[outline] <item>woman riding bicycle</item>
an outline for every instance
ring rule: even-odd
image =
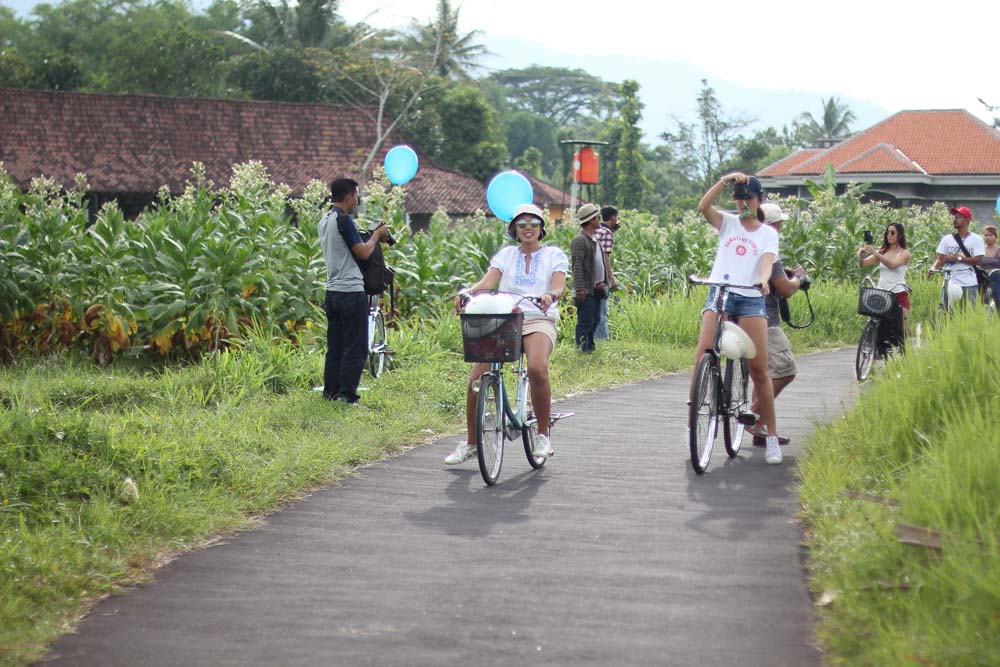
[[[884,229],[882,246],[877,250],[870,244],[864,245],[858,252],[859,266],[866,268],[878,265],[880,278],[876,288],[893,292],[902,310],[902,322],[903,332],[907,331],[908,316],[911,306],[909,295],[906,284],[906,275],[911,255],[907,249],[904,226],[900,223],[891,223]]]
[[[778,255],[779,243],[777,232],[763,223],[764,215],[760,208],[763,198],[763,187],[757,178],[737,172],[725,175],[705,193],[698,207],[706,219],[718,232],[719,241],[710,279],[745,285],[760,284],[760,291],[731,288],[725,308],[726,315],[748,334],[757,350],[756,356],[748,361],[749,373],[755,387],[762,421],[766,428],[766,462],[772,464],[782,463],[782,456],[777,436],[773,391],[768,373],[767,320],[764,297],[769,293],[768,283],[773,263]],[[717,316],[713,310],[717,288],[712,288],[702,310],[702,320],[695,360],[696,367],[705,350],[713,346]],[[726,184],[735,184],[734,198],[737,205],[738,215],[718,210],[714,205]]]
[[[508,235],[520,245],[502,247],[491,260],[489,269],[480,281],[463,292],[469,293],[493,289],[540,299],[540,307],[527,300],[521,301],[519,305],[523,312],[522,347],[526,357],[532,405],[537,421],[538,434],[534,450],[538,457],[549,457],[553,454],[549,434],[551,403],[551,390],[548,373],[548,363],[557,339],[556,324],[559,318],[557,303],[565,288],[568,260],[566,255],[560,248],[540,244],[546,233],[542,210],[533,205],[525,204],[518,207],[508,228]],[[467,439],[445,458],[446,465],[455,465],[475,456],[476,398],[473,389],[481,375],[490,369],[489,364],[475,363],[472,368],[467,391]],[[456,299],[456,310],[461,310],[463,298],[460,294]]]

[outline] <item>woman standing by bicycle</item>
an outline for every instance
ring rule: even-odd
[[[909,295],[906,284],[906,275],[911,255],[907,249],[904,226],[900,223],[891,223],[884,229],[882,246],[877,250],[870,244],[865,244],[858,252],[859,265],[863,268],[869,268],[878,265],[880,277],[876,288],[893,292],[902,312],[902,324],[904,335],[908,330],[908,316],[911,306]]]
[[[698,207],[706,219],[719,233],[719,241],[710,280],[746,285],[760,284],[760,291],[731,288],[725,310],[726,315],[747,333],[757,350],[756,356],[749,360],[749,373],[754,384],[762,421],[766,428],[766,462],[777,465],[783,461],[777,435],[773,390],[768,373],[766,296],[773,263],[778,255],[779,243],[777,232],[763,223],[765,214],[759,209],[763,199],[763,186],[757,178],[737,172],[724,176],[706,192]],[[717,317],[713,309],[716,288],[712,288],[702,311],[702,320],[695,360],[696,369],[703,353],[713,345]],[[726,184],[733,184],[738,215],[721,211],[714,205]]]
[[[551,405],[551,389],[548,373],[548,363],[557,339],[556,324],[559,318],[557,303],[565,288],[568,260],[566,254],[560,248],[540,244],[546,234],[542,210],[533,205],[525,204],[518,207],[508,228],[508,235],[520,245],[503,247],[491,260],[489,269],[480,281],[463,292],[469,293],[497,289],[501,291],[540,299],[540,307],[525,299],[519,304],[524,313],[522,333],[522,348],[526,356],[532,405],[537,421],[538,434],[534,451],[537,457],[550,457],[553,453],[549,436]],[[445,458],[446,465],[456,465],[476,455],[475,437],[476,429],[476,396],[473,390],[480,376],[490,368],[489,364],[475,363],[472,368],[467,391],[467,439]],[[461,309],[463,296],[456,297],[456,311]]]
[[[985,245],[985,251],[983,260],[979,266],[980,270],[986,273],[988,277],[993,300],[996,307],[1000,308],[1000,246],[997,245],[997,227],[993,225],[988,225],[984,227],[984,232],[983,236]]]

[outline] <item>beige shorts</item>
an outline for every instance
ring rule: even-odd
[[[551,340],[553,350],[556,344],[557,332],[555,322],[547,318],[541,317],[537,317],[524,320],[522,330],[522,336],[535,333],[543,333]]]
[[[778,327],[768,327],[768,374],[773,379],[789,377],[797,374],[797,368],[788,338],[779,325]]]

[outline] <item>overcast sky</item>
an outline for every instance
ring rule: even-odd
[[[461,7],[461,30],[482,29],[484,42],[507,59],[565,66],[568,57],[592,71],[610,55],[615,56],[617,76],[601,76],[614,81],[636,77],[643,86],[640,97],[655,96],[655,86],[671,87],[671,80],[652,81],[630,73],[628,61],[663,63],[665,73],[681,66],[703,73],[717,90],[726,87],[811,93],[815,108],[790,108],[785,115],[789,120],[805,109],[818,116],[820,97],[844,97],[854,108],[865,101],[890,113],[906,109],[966,109],[983,119],[992,118],[977,98],[1000,106],[1000,3],[995,0],[951,0],[933,3],[872,0],[844,0],[829,2],[720,0],[671,3],[630,0],[466,0],[452,5]],[[362,20],[383,27],[403,25],[413,16],[425,21],[434,15],[435,0],[341,0],[341,12],[350,23]],[[867,109],[859,114],[860,129],[880,119]],[[564,62],[548,63],[530,57],[544,54]],[[763,102],[759,110],[775,111]],[[686,91],[691,104],[696,91]]]
[[[839,97],[858,115],[853,130],[863,129],[903,109],[965,109],[985,120],[993,119],[977,98],[1000,106],[1000,3],[996,0],[954,0],[932,3],[892,0],[841,0],[834,2],[719,0],[672,3],[637,0],[451,0],[461,10],[461,31],[482,30],[481,40],[497,55],[483,62],[492,70],[536,64],[582,68],[608,81],[637,80],[645,107],[643,125],[647,140],[672,127],[673,117],[691,120],[701,78],[708,78],[726,112],[758,120],[758,126],[782,127],[805,110],[819,117],[822,98]],[[341,0],[341,12],[351,24],[364,19],[380,27],[401,27],[415,17],[424,22],[434,16],[436,0]],[[37,0],[0,0],[25,17]],[[196,8],[206,7],[210,0],[190,0]]]

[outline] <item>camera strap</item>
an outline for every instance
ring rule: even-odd
[[[972,256],[964,244],[962,239],[957,232],[952,235],[954,239],[955,239],[964,255],[971,258]],[[986,280],[985,274],[976,266],[971,266],[976,277],[978,284],[984,283]]]
[[[798,290],[805,294],[809,315],[806,323],[796,323],[792,322],[788,298],[778,296],[778,303],[779,315],[786,325],[794,329],[804,329],[810,326],[814,322],[815,316],[808,290]]]

